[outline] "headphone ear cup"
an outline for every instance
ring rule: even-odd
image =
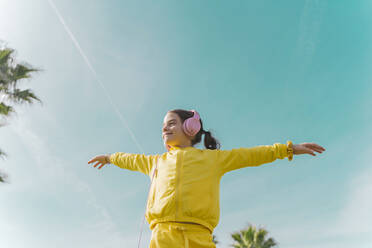
[[[189,133],[188,126],[188,120],[190,119],[186,119],[183,124],[182,126],[183,128],[183,130],[188,136],[190,132]]]
[[[183,128],[185,133],[190,136],[193,136],[198,133],[201,127],[200,121],[199,120],[198,115],[197,113],[193,111],[194,112],[194,116],[185,120],[183,124]]]

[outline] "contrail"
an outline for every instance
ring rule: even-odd
[[[131,130],[127,124],[127,122],[122,115],[113,101],[112,98],[99,78],[96,72],[87,56],[85,54],[79,43],[65,22],[64,19],[60,13],[56,6],[52,0],[48,0],[49,3],[52,8],[56,14],[59,20],[68,34],[71,39],[90,70],[93,73],[94,77],[104,91],[106,96],[111,104],[122,123],[124,124],[131,136],[138,148],[143,154],[145,152],[144,151],[142,147],[138,142],[134,134]]]

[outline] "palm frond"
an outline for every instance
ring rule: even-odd
[[[14,89],[14,92],[9,93],[8,98],[9,96],[9,99],[16,103],[23,103],[25,102],[32,103],[32,100],[36,100],[40,102],[42,101],[29,89],[23,90],[18,89]]]
[[[11,70],[12,78],[13,79],[11,80],[15,82],[21,79],[29,78],[31,77],[30,73],[38,71],[39,70],[31,67],[31,66],[24,64],[18,64],[13,68]]]
[[[5,48],[5,49],[0,50],[0,64],[7,64],[12,62],[13,60],[11,56],[14,51],[14,50],[9,48]]]
[[[10,77],[8,76],[8,72],[6,70],[8,69],[4,66],[1,66],[0,64],[0,85],[5,85],[9,83],[10,81]]]
[[[0,172],[0,182],[5,182],[5,178],[3,178],[3,177]]]
[[[8,178],[7,174],[4,173],[0,171],[0,183],[5,183],[6,181],[7,176]]]
[[[260,229],[256,232],[255,241],[256,242],[261,244],[263,243],[268,232],[264,229]]]
[[[277,242],[272,238],[270,238],[264,242],[263,247],[264,248],[269,248],[273,247],[277,245]]]
[[[7,63],[3,64],[0,63],[0,85],[7,85],[11,82],[10,75],[10,68],[8,64]]]
[[[15,112],[13,107],[5,104],[6,103],[1,102],[0,105],[0,115],[9,116],[10,113]]]
[[[212,237],[212,241],[214,244],[218,244],[219,242],[217,239],[216,235],[213,235]]]
[[[8,105],[3,101],[4,97],[5,97],[7,101],[10,100],[16,103],[31,103],[35,100],[41,102],[41,100],[29,89],[23,90],[17,89],[17,82],[22,79],[30,78],[32,72],[40,71],[25,63],[16,63],[14,57],[13,57],[15,50],[10,48],[6,48],[0,47],[0,109],[0,113],[1,121],[11,113],[15,111],[13,107]],[[0,171],[0,182],[5,182],[6,175]],[[4,158],[8,155],[0,149],[0,158]],[[1,122],[0,122],[0,127],[5,125]]]
[[[254,225],[249,225],[248,227],[235,233],[231,234],[231,236],[235,242],[231,245],[235,248],[270,248],[276,245],[278,244],[273,240],[275,239],[270,238],[266,240],[266,236],[268,233],[268,231],[262,228],[257,229]]]
[[[242,240],[241,235],[240,237],[240,233],[234,233],[232,234],[231,235],[231,236],[235,241],[240,243]]]
[[[243,231],[243,235],[247,245],[254,243],[255,236],[256,230],[257,229],[253,226],[249,226],[248,229]]]

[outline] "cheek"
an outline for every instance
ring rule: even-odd
[[[181,130],[182,129],[178,126],[172,126],[171,129],[172,133],[174,133],[178,134]]]
[[[180,129],[176,128],[172,129],[171,128],[171,132],[174,134],[170,136],[172,137],[170,138],[180,138],[178,137],[182,136],[182,131]]]
[[[178,130],[177,135],[178,138],[182,139],[187,138],[186,134],[182,131],[184,130]]]

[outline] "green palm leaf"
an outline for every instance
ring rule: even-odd
[[[12,112],[14,112],[14,108],[11,106],[6,105],[5,103],[1,102],[0,105],[0,114],[3,115],[7,116]]]
[[[15,50],[8,48],[4,48],[6,49],[0,50],[0,64],[2,65],[8,63],[9,61],[13,61],[12,57],[11,56],[14,51]]]
[[[13,106],[7,105],[9,101],[16,104],[32,103],[35,101],[39,101],[41,104],[41,100],[29,89],[22,90],[17,87],[18,82],[23,79],[31,78],[31,73],[38,71],[40,71],[25,63],[16,63],[13,55],[15,50],[8,48],[0,48],[0,112],[0,116],[6,117],[10,115],[10,113],[15,112]],[[0,172],[0,182],[4,182],[6,175]],[[3,158],[7,156],[5,152],[0,149],[0,157]],[[0,123],[0,127],[4,125],[3,123]],[[3,100],[7,100],[6,104]]]
[[[248,227],[235,233],[231,234],[231,236],[235,242],[231,245],[232,247],[237,248],[270,248],[276,246],[277,244],[273,238],[270,238],[266,239],[266,237],[268,233],[268,231],[262,228],[260,228],[257,230],[255,226],[249,225]]]
[[[18,64],[15,66],[16,67],[11,69],[12,74],[14,75],[13,80],[16,81],[21,80],[19,79],[29,78],[31,77],[30,73],[38,71],[37,69],[32,68],[29,66],[22,64]]]
[[[16,103],[26,103],[24,102],[32,103],[32,101],[33,99],[38,101],[41,102],[41,101],[30,89],[22,90],[18,89],[15,89],[14,92],[10,93],[9,94],[8,98]]]

